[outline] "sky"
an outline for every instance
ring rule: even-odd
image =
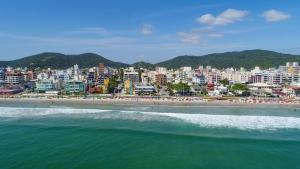
[[[96,53],[114,61],[129,63],[140,61],[155,63],[176,57],[180,55],[194,55],[199,56],[204,54],[255,49],[263,49],[294,54],[300,54],[300,0],[294,0],[176,0],[154,0],[148,1],[138,0],[27,0],[0,0],[0,60],[12,60],[44,52],[58,52],[66,54],[77,54],[89,52]]]

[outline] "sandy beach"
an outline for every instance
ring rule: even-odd
[[[178,106],[269,106],[267,105],[274,106],[291,106],[300,107],[300,101],[293,99],[285,99],[287,100],[279,99],[275,99],[239,98],[219,100],[220,99],[186,98],[159,98],[161,99],[155,98],[84,98],[80,97],[70,98],[21,98],[8,97],[4,98],[0,98],[0,103],[25,103],[32,104],[30,103],[40,104],[38,103],[44,104],[67,105],[155,105]]]

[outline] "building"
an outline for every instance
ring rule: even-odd
[[[206,83],[206,80],[204,75],[200,74],[196,74],[192,79],[192,82],[196,84],[200,84],[201,85]]]
[[[55,89],[54,86],[53,82],[52,80],[44,79],[45,80],[37,81],[36,84],[36,91],[40,92],[53,91]]]
[[[212,84],[216,84],[220,81],[218,80],[221,80],[221,76],[216,73],[212,73],[208,75],[208,83]]]
[[[272,84],[282,84],[283,82],[283,73],[279,71],[273,70],[269,71],[267,71],[266,74],[267,79],[267,83]]]
[[[151,95],[155,93],[155,88],[153,86],[149,85],[135,85],[134,89],[135,93],[135,95]]]
[[[77,81],[80,80],[80,70],[78,65],[76,65],[78,64],[74,65],[73,71],[72,76],[73,74],[73,79]]]
[[[166,74],[167,73],[167,69],[164,67],[156,67],[155,70],[158,74]]]
[[[65,89],[64,87],[66,93],[80,93],[85,92],[85,84],[81,81],[77,81],[74,80],[66,82],[65,87]]]
[[[28,71],[27,74],[28,80],[31,81],[29,80],[33,80],[37,79],[37,75],[36,72],[32,71]]]
[[[190,91],[193,95],[197,95],[202,93],[203,89],[201,86],[197,85],[192,85],[190,89]]]
[[[96,81],[96,74],[94,69],[89,69],[89,71],[87,75],[87,80],[89,84],[94,84]]]
[[[24,82],[24,81],[23,77],[24,78],[20,72],[10,71],[11,72],[6,72],[5,75],[5,83],[10,84],[20,84]]]
[[[296,74],[300,72],[300,67],[298,63],[299,62],[287,62],[285,66],[279,66],[279,70],[285,73],[292,73]]]
[[[2,68],[0,68],[0,83],[4,83],[5,81],[5,77],[6,69]]]
[[[104,63],[99,63],[99,75],[104,75],[105,71],[105,67]]]
[[[162,86],[166,86],[167,84],[167,78],[165,74],[158,74],[156,75],[155,76],[155,81],[157,85]]]
[[[133,82],[134,83],[139,83],[139,73],[134,71],[129,71],[131,72],[125,71],[123,77],[123,81],[129,80]]]
[[[134,92],[132,91],[134,91],[133,84],[131,80],[127,79],[124,83],[125,94],[128,94],[133,95]]]
[[[97,79],[97,85],[104,85],[105,75],[104,74],[100,74]]]

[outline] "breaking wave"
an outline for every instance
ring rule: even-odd
[[[209,128],[234,128],[244,130],[266,130],[289,129],[300,129],[300,118],[296,117],[267,116],[236,115],[224,115],[202,114],[174,113],[155,112],[133,111],[90,109],[61,108],[22,108],[4,107],[0,107],[0,118],[16,118],[44,116],[59,115],[66,115],[69,117],[79,117],[75,115],[77,115],[81,118],[106,119],[136,120],[137,121],[162,121],[167,122],[173,120],[182,121],[180,122],[188,123],[202,127]]]

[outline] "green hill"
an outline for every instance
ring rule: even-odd
[[[132,64],[131,66],[137,69],[141,68],[154,69],[155,67],[155,65],[153,64],[141,61],[142,62],[137,62]]]
[[[97,66],[99,62],[100,63],[104,63],[107,66],[119,68],[120,67],[126,67],[129,65],[128,64],[117,62],[112,61],[105,58],[99,55],[91,53],[87,53],[76,55],[66,55],[58,53],[43,53],[31,56],[30,56],[15,60],[9,61],[1,61],[0,64],[1,67],[5,66],[18,67],[31,67],[50,68],[48,67],[55,69],[63,69],[71,67],[76,64],[77,64],[81,67],[88,67]]]
[[[204,66],[209,65],[218,68],[227,68],[232,67],[237,68],[244,67],[249,69],[254,67],[259,66],[263,68],[277,67],[284,64],[289,61],[296,61],[300,62],[300,55],[295,55],[279,53],[271,51],[263,50],[244,50],[246,51],[235,52],[217,53],[200,56],[179,56],[175,58],[162,62],[156,64],[156,66],[161,66],[169,68],[178,68],[184,66],[191,66],[195,68],[202,64]]]
[[[248,69],[257,66],[264,68],[277,67],[284,64],[289,61],[295,61],[300,62],[300,56],[298,55],[285,54],[271,51],[263,50],[246,50],[244,51],[234,52],[216,53],[200,56],[179,56],[169,60],[155,64],[148,63],[144,62],[137,62],[133,64],[128,64],[117,62],[112,61],[105,58],[99,55],[92,53],[87,53],[76,55],[66,55],[58,53],[43,53],[15,60],[9,61],[0,61],[0,67],[8,66],[15,67],[35,67],[59,69],[65,69],[77,64],[81,67],[87,68],[88,67],[96,66],[100,63],[103,63],[107,66],[117,68],[132,66],[138,68],[143,68],[154,69],[155,66],[161,66],[169,68],[178,68],[184,66],[191,66],[195,68],[201,65],[205,66],[209,65],[213,67],[220,68],[227,68],[232,67],[237,68],[244,67]]]

